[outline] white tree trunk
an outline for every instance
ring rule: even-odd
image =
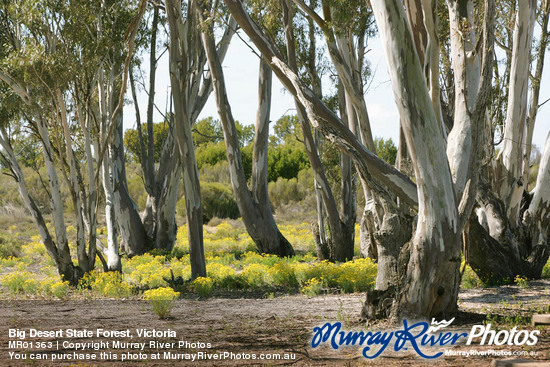
[[[176,129],[176,134],[182,165],[183,183],[186,206],[190,255],[191,259],[192,277],[206,276],[206,268],[203,244],[203,224],[199,176],[194,151],[191,128],[191,115],[193,111],[191,107],[193,94],[189,87],[189,72],[190,66],[186,58],[194,53],[199,53],[198,48],[193,49],[200,41],[194,18],[194,9],[187,8],[188,17],[184,23],[181,6],[178,1],[165,0],[167,18],[170,32],[170,78],[175,112],[174,116]],[[198,82],[194,87],[198,91]],[[198,72],[202,73],[202,69]]]
[[[52,213],[56,236],[57,245],[60,251],[64,256],[68,256],[68,242],[64,217],[64,207],[56,168],[53,159],[53,151],[51,145],[47,128],[43,119],[38,117],[37,126],[42,142],[44,159],[49,181],[51,199]],[[72,260],[68,259],[64,259],[64,262],[68,263]]]
[[[418,189],[419,207],[416,231],[412,240],[410,257],[408,262],[405,279],[406,286],[395,305],[394,316],[429,316],[456,311],[459,281],[460,249],[458,221],[458,211],[449,167],[445,153],[445,142],[429,94],[407,21],[402,7],[397,3],[373,0],[371,4],[379,28],[387,59],[394,92],[414,166]]]
[[[76,159],[74,155],[73,146],[71,135],[67,120],[67,111],[61,90],[58,88],[56,91],[56,97],[59,109],[59,114],[65,140],[65,150],[68,161],[69,169],[69,176],[67,181],[70,187],[74,208],[76,220],[77,238],[77,256],[80,267],[86,272],[94,269],[95,258],[89,260],[86,243],[84,217],[80,186],[81,182],[78,171]],[[61,145],[59,148],[61,154]]]
[[[536,228],[538,235],[533,238],[533,242],[538,245],[546,245],[550,243],[550,132],[547,137],[542,157],[540,162],[536,185],[534,189],[534,195],[528,210],[525,214],[531,224]],[[550,253],[550,249],[547,249],[547,253]]]
[[[466,4],[456,1],[448,1],[451,45],[451,56],[455,79],[454,121],[453,128],[449,135],[447,149],[447,155],[458,198],[460,198],[465,188],[468,177],[468,171],[473,148],[472,139],[472,123],[471,119],[478,92],[480,79],[480,65],[479,58],[474,49],[476,45],[476,37],[474,24],[473,1],[467,1]]]
[[[514,29],[514,33],[509,94],[503,144],[498,157],[499,166],[497,174],[497,189],[500,197],[504,202],[506,209],[506,214],[513,229],[519,225],[520,202],[523,194],[522,169],[524,150],[522,146],[526,124],[527,112],[527,102],[531,49],[537,2],[534,0],[523,1],[518,8]]]
[[[51,259],[52,259],[62,275],[61,270],[66,268],[66,264],[62,264],[63,260],[67,258],[67,256],[61,256],[57,247],[52,237],[40,210],[38,208],[34,200],[29,193],[25,180],[23,172],[21,169],[14,152],[5,129],[0,128],[0,143],[6,154],[10,165],[10,168],[18,185],[19,192],[25,206],[28,209],[36,224],[42,241]]]

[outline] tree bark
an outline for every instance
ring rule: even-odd
[[[190,77],[188,73],[191,66],[186,58],[194,52],[198,52],[200,45],[200,37],[196,28],[194,5],[193,1],[187,10],[188,16],[184,24],[180,2],[173,0],[166,0],[165,4],[170,34],[170,78],[175,112],[174,116],[176,136],[182,164],[183,183],[187,216],[190,258],[191,258],[192,277],[206,276],[206,268],[203,243],[203,222],[200,189],[199,175],[194,152],[191,128],[192,121],[190,117],[194,111],[190,108],[193,100],[189,97],[193,95],[190,90]],[[198,89],[197,85],[191,87]]]
[[[498,166],[495,179],[496,185],[495,187],[506,207],[506,214],[513,229],[519,225],[520,217],[520,203],[524,191],[522,179],[523,150],[524,134],[527,115],[527,103],[530,57],[537,2],[533,0],[523,2],[518,8],[515,24],[512,56],[511,73],[508,102],[503,144],[497,158]]]
[[[326,215],[326,223],[328,227],[328,236],[322,239],[321,235],[326,228],[320,226],[313,229],[318,257],[322,260],[337,261],[345,261],[353,259],[354,247],[354,227],[350,232],[349,225],[349,219],[346,223],[341,218],[333,193],[321,162],[315,140],[313,136],[306,111],[302,103],[295,97],[295,104],[299,119],[301,123],[304,142],[309,161],[313,171],[316,188],[322,199],[322,212]],[[287,53],[289,64],[292,72],[296,73],[298,69],[296,57],[294,33],[292,25],[293,19],[290,0],[283,1],[283,21],[285,28],[285,34],[287,46]],[[324,219],[320,224],[325,223]],[[355,221],[353,218],[353,227]]]
[[[432,104],[412,37],[402,7],[395,3],[376,0],[371,3],[380,32],[387,58],[394,92],[405,134],[414,164],[418,190],[419,206],[416,230],[410,245],[410,253],[404,253],[401,289],[392,307],[392,316],[427,317],[456,312],[459,281],[460,249],[458,221],[458,211],[449,166],[445,157],[445,148],[444,139]],[[432,137],[426,140],[426,136]]]

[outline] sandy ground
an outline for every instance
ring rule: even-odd
[[[325,345],[314,349],[310,346],[313,327],[340,320],[345,330],[359,331],[365,325],[358,319],[364,295],[352,295],[332,295],[313,297],[287,296],[270,299],[230,299],[226,298],[182,299],[177,301],[168,320],[159,320],[147,302],[139,300],[68,300],[64,301],[42,300],[0,300],[0,335],[1,339],[0,366],[195,366],[256,365],[277,366],[281,365],[336,366],[374,365],[395,366],[432,365],[451,366],[488,366],[495,357],[487,356],[445,356],[429,361],[421,359],[411,350],[394,351],[390,346],[379,358],[372,361],[361,357],[359,347],[346,347],[335,350]],[[468,331],[476,324],[482,324],[483,320],[494,321],[501,315],[502,329],[511,329],[518,320],[526,320],[532,312],[547,312],[550,304],[550,281],[533,282],[526,288],[510,286],[462,291],[460,297],[460,314],[448,330],[453,332]],[[538,343],[532,347],[506,347],[466,346],[463,342],[451,348],[455,351],[482,350],[526,351],[537,353],[536,357],[526,357],[550,365],[550,329],[541,329]],[[73,356],[74,346],[66,343],[109,342],[99,350],[87,349],[77,353],[95,354],[96,360],[80,358],[52,362],[51,357]],[[164,337],[140,337],[137,332],[141,329],[175,332]],[[64,335],[56,336],[29,337],[30,329],[49,331],[63,330]],[[110,331],[131,331],[118,338],[96,336],[98,328]],[[113,347],[113,340],[134,343],[145,343],[145,349]],[[92,337],[67,337],[69,329],[91,331]],[[272,357],[267,354],[275,354],[292,359],[280,360],[243,359],[247,355],[253,358]],[[8,329],[26,331],[25,339],[10,337]],[[182,355],[203,352],[201,361],[186,360]],[[232,354],[240,359],[207,360],[215,355],[223,357],[223,353]],[[373,332],[387,329],[387,324],[368,325]],[[32,342],[31,344],[9,345],[10,340]],[[176,344],[172,345],[149,345],[155,341]],[[431,348],[424,351],[435,354],[439,349]],[[24,360],[14,360],[16,355],[28,357]],[[29,359],[38,355],[48,360]],[[140,352],[148,360],[138,360]],[[123,355],[133,360],[120,361]],[[174,359],[167,359],[165,353],[170,353]],[[151,359],[159,352],[160,360]],[[523,325],[519,329],[532,327]]]

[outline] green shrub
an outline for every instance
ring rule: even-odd
[[[231,185],[215,182],[216,183],[208,182],[201,182],[201,193],[203,216],[203,220],[206,222],[210,221],[213,217],[235,219],[239,217],[239,210],[232,191]]]
[[[260,288],[266,284],[266,275],[269,269],[266,265],[254,263],[244,267],[240,275],[245,281],[249,287],[256,288]]]
[[[529,284],[528,279],[519,275],[517,275],[514,280],[515,283],[521,288],[527,288]]]
[[[199,296],[204,297],[208,297],[212,293],[214,286],[214,281],[212,278],[208,277],[198,277],[193,281],[193,285],[196,292]]]
[[[550,257],[547,262],[543,268],[542,273],[542,278],[546,278],[544,279],[550,278]]]
[[[468,289],[477,288],[475,287],[480,287],[483,285],[481,281],[477,275],[469,265],[467,265],[462,276],[461,288]]]
[[[268,273],[271,278],[274,285],[292,288],[299,288],[299,282],[296,276],[294,266],[281,262],[275,264],[269,269]]]
[[[270,201],[275,209],[285,205],[292,204],[304,201],[308,196],[312,195],[313,189],[313,172],[309,167],[300,171],[297,175],[297,177],[288,179],[281,177],[272,182],[269,182],[268,187]]]
[[[59,281],[52,284],[51,283],[50,290],[51,294],[56,297],[61,299],[66,297],[70,289],[69,282],[65,281]]]
[[[302,294],[304,294],[308,296],[313,296],[321,294],[322,290],[322,281],[316,278],[312,278],[305,282],[304,285],[301,290]]]
[[[18,241],[8,234],[0,234],[0,258],[16,257],[20,255],[20,247],[21,249],[20,241]]]
[[[132,293],[132,287],[128,284],[124,282],[122,274],[117,272],[107,272],[105,273],[100,273],[96,275],[94,280],[91,283],[91,289],[99,293],[104,296],[111,297],[120,298],[129,297]]]

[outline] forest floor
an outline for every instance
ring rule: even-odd
[[[1,340],[0,365],[5,366],[199,366],[251,365],[344,366],[369,365],[400,366],[426,365],[451,366],[488,366],[494,358],[502,359],[507,357],[483,356],[443,356],[435,360],[423,360],[412,349],[395,351],[391,345],[376,360],[368,360],[361,356],[361,347],[345,347],[335,350],[326,344],[314,349],[310,345],[314,327],[329,322],[341,322],[343,330],[358,331],[365,327],[359,316],[364,294],[307,297],[300,295],[261,299],[209,298],[205,299],[185,298],[176,301],[170,318],[161,320],[153,313],[149,304],[141,300],[37,300],[5,299],[0,301],[0,336]],[[550,280],[529,282],[525,287],[507,286],[462,290],[460,294],[460,312],[453,324],[444,330],[454,332],[470,332],[473,326],[491,322],[493,329],[510,330],[515,326],[519,330],[533,330],[530,323],[532,313],[550,312]],[[550,328],[537,327],[540,332],[537,344],[531,347],[497,346],[465,345],[465,337],[452,347],[422,347],[423,352],[430,355],[448,349],[454,351],[487,351],[534,352],[535,356],[523,357],[550,366]],[[109,341],[109,346],[97,351],[88,349],[77,353],[95,354],[96,360],[74,359],[53,362],[51,357],[66,358],[75,351],[74,346],[62,342],[92,342]],[[8,329],[27,330],[25,340],[35,344],[9,348],[8,340],[19,340],[9,336]],[[138,329],[173,330],[176,335],[165,337],[143,337],[138,335]],[[99,328],[106,330],[130,330],[130,336],[117,338],[97,337],[96,333]],[[45,331],[64,330],[61,337],[29,337],[30,328]],[[145,342],[143,350],[136,344],[134,349],[115,348],[113,340],[135,343]],[[90,330],[94,333],[91,337],[68,337],[69,329]],[[367,326],[370,331],[395,330],[396,326],[380,323]],[[217,353],[223,357],[224,352],[241,359],[207,360]],[[269,357],[269,353],[293,359],[279,360],[242,359]],[[201,361],[186,360],[183,355],[203,352]],[[148,344],[154,340],[175,344],[171,347]],[[9,352],[14,352],[26,360],[10,358]],[[161,359],[155,361],[152,356],[158,353]],[[139,361],[140,356],[148,356],[146,361]],[[49,347],[39,342],[53,343]]]

